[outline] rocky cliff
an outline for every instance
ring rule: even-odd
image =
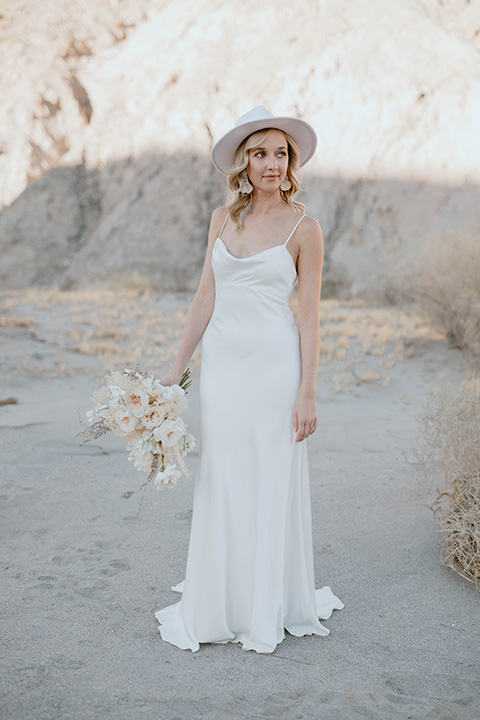
[[[0,95],[0,282],[3,287],[58,284],[64,287],[119,283],[134,271],[160,290],[195,289],[200,276],[211,209],[224,201],[224,178],[209,164],[210,145],[248,109],[261,103],[276,114],[295,114],[311,122],[320,137],[317,154],[304,170],[302,200],[322,225],[327,253],[325,288],[362,292],[379,290],[385,271],[415,254],[417,247],[435,236],[477,232],[480,225],[480,2],[476,0],[403,0],[387,4],[379,0],[278,0],[231,2],[224,0],[109,0],[8,2],[0,0]]]

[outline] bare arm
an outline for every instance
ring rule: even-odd
[[[207,248],[202,273],[198,287],[187,313],[185,324],[179,348],[171,370],[161,380],[162,384],[167,385],[175,384],[179,382],[191,358],[207,327],[213,312],[215,297],[215,282],[211,263],[213,247],[226,214],[226,208],[222,207],[213,211],[210,223]]]
[[[293,424],[297,433],[296,440],[301,441],[315,431],[317,425],[316,392],[320,346],[319,319],[319,311],[324,250],[322,231],[317,221],[312,218],[305,218],[302,224],[306,224],[299,238],[300,247],[298,261],[298,326],[300,343],[302,370],[301,381],[294,413]]]

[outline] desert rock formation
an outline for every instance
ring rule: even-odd
[[[224,177],[209,164],[211,144],[247,109],[261,103],[277,114],[297,114],[312,123],[319,135],[318,153],[305,169],[302,199],[322,225],[326,249],[325,291],[340,289],[361,292],[379,290],[384,272],[412,256],[423,241],[442,235],[478,232],[480,221],[480,3],[476,0],[404,0],[387,6],[380,0],[275,1],[234,3],[223,0],[110,0],[0,2],[1,63],[0,152],[0,282],[4,288],[58,284],[63,287],[119,283],[134,272],[160,290],[193,290],[201,272],[211,209],[224,202]]]

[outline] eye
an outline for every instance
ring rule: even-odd
[[[279,155],[284,156],[286,155],[286,152],[284,151],[279,151]]]
[[[256,157],[261,156],[265,155],[263,151],[257,151],[255,154]]]

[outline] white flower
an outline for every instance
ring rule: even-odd
[[[165,399],[170,402],[172,406],[176,413],[180,414],[188,405],[188,400],[185,391],[178,385],[174,385],[170,386],[165,386],[163,395]]]
[[[153,405],[148,407],[144,414],[142,419],[144,426],[148,429],[153,429],[161,425],[165,418],[165,414],[163,408],[157,405]]]
[[[128,433],[136,429],[137,425],[137,419],[126,410],[119,409],[115,412],[114,419],[115,422],[122,432]]]
[[[161,443],[165,447],[173,447],[185,433],[186,429],[183,421],[180,417],[175,420],[168,419],[163,422],[161,426],[154,429],[153,434],[156,441]]]
[[[138,447],[136,446],[132,448],[128,457],[128,460],[133,461],[134,465],[138,471],[142,471],[149,472],[151,467],[153,456],[150,452],[138,449]]]
[[[188,433],[178,441],[178,447],[181,457],[184,457],[196,447],[195,437],[190,433]]]
[[[124,403],[123,398],[124,394],[125,396],[125,391],[119,386],[115,385],[109,385],[108,388],[108,395],[110,402],[110,406],[114,407]]]
[[[93,424],[94,421],[100,419],[100,414],[99,416],[96,410],[90,410],[86,412],[86,417],[89,424]]]
[[[125,399],[126,405],[130,413],[137,418],[141,417],[147,408],[149,403],[149,399],[147,393],[139,386],[138,388],[127,393]]]
[[[160,471],[156,476],[154,482],[157,487],[175,485],[181,476],[181,472],[177,469],[175,464],[168,464],[164,471]]]
[[[159,380],[155,379],[150,375],[141,378],[141,383],[145,391],[150,395],[151,395],[156,388],[161,386]]]
[[[153,437],[153,433],[151,430],[147,430],[142,433],[140,438],[135,442],[134,447],[138,452],[144,454],[149,453],[156,453],[157,444]]]

